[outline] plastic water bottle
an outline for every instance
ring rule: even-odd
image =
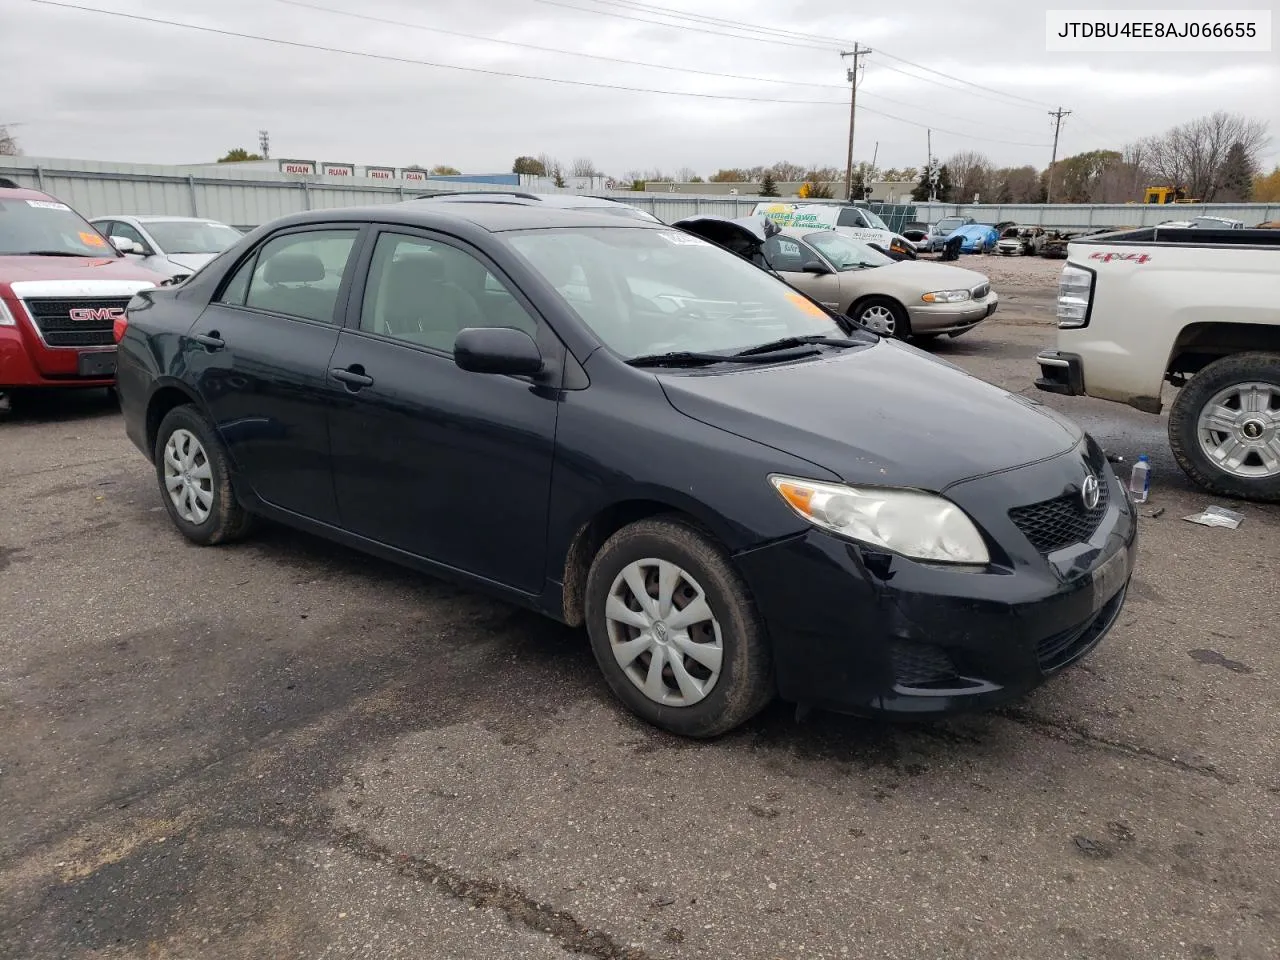
[[[1136,503],[1146,503],[1149,495],[1151,468],[1148,456],[1144,454],[1139,456],[1138,460],[1132,468],[1129,484],[1129,490],[1132,500]]]

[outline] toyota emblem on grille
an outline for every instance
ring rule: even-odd
[[[1100,500],[1100,488],[1098,478],[1090,473],[1085,479],[1082,485],[1081,492],[1081,496],[1083,504],[1086,510],[1092,510],[1096,508]]]

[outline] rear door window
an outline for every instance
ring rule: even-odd
[[[260,250],[248,281],[243,303],[248,307],[320,322],[335,323],[338,292],[358,233],[355,229],[326,229],[290,233],[270,239]],[[234,303],[242,278],[238,272],[223,293],[223,301]]]

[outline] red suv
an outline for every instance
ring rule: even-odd
[[[7,391],[31,387],[113,387],[115,375],[114,322],[123,318],[125,306],[137,291],[160,285],[164,278],[137,265],[110,245],[87,221],[65,204],[42,192],[11,187],[9,181],[0,182],[0,409]]]

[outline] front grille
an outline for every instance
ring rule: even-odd
[[[1081,495],[1076,491],[1048,500],[1010,510],[1009,517],[1038,551],[1046,555],[1070,545],[1087,541],[1098,528],[1107,510],[1110,493],[1108,479],[1099,476],[1099,503],[1091,510],[1085,508]]]
[[[1042,670],[1049,671],[1064,665],[1081,656],[1100,640],[1116,619],[1125,596],[1125,589],[1121,589],[1094,617],[1083,625],[1050,636],[1040,641],[1036,650],[1037,659]]]
[[[31,298],[23,301],[46,344],[52,347],[76,347],[109,346],[113,344],[113,319],[109,316],[86,319],[73,319],[72,312],[81,310],[100,311],[104,309],[124,309],[130,301],[130,297],[114,298]]]
[[[974,300],[981,300],[988,296],[990,289],[990,284],[985,282],[971,289],[971,295]]]
[[[958,673],[952,661],[945,651],[935,646],[920,644],[894,643],[889,650],[897,686],[922,687],[952,682],[958,679]]]

